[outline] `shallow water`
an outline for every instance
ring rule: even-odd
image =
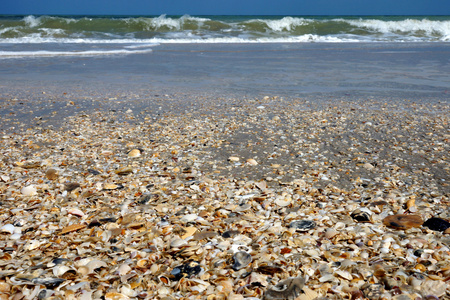
[[[0,84],[3,89],[10,90],[37,87],[44,90],[56,89],[62,91],[81,90],[98,90],[105,89],[109,92],[131,91],[178,92],[229,96],[257,96],[266,95],[297,96],[317,94],[329,94],[355,96],[395,97],[416,100],[431,98],[448,99],[450,83],[450,43],[395,43],[390,44],[382,43],[344,43],[335,44],[311,43],[309,44],[167,44],[154,47],[152,52],[132,55],[36,57],[4,59],[0,60]]]

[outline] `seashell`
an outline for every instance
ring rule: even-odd
[[[11,224],[7,224],[3,225],[0,229],[0,232],[4,233],[8,233],[13,234],[15,229],[15,226]]]
[[[371,299],[380,299],[384,291],[383,285],[377,283],[375,284],[365,283],[361,288],[361,290],[366,298]]]
[[[198,241],[203,239],[212,238],[216,236],[217,234],[217,232],[213,231],[202,231],[204,232],[195,233],[193,237],[194,240]]]
[[[104,299],[107,300],[128,300],[131,299],[127,296],[121,293],[115,292],[108,292],[104,295]]]
[[[122,189],[123,187],[123,185],[117,184],[106,183],[103,185],[103,189],[106,190],[111,190]]]
[[[180,220],[181,222],[186,223],[192,222],[196,220],[198,217],[198,215],[196,214],[186,214],[188,215],[184,215]]]
[[[386,226],[391,227],[396,229],[400,229],[404,230],[409,229],[415,227],[419,227],[424,223],[422,219],[419,215],[407,215],[400,214],[396,215],[390,215],[383,219],[383,224]]]
[[[131,267],[127,264],[121,264],[117,270],[117,272],[120,276],[125,275],[130,271],[131,271]]]
[[[86,275],[94,273],[96,269],[109,266],[106,263],[106,262],[99,260],[92,260],[83,265],[78,268],[78,272],[82,274],[82,275]]]
[[[29,240],[24,247],[24,249],[30,251],[35,249],[39,247],[43,242],[35,240]]]
[[[138,149],[132,149],[132,150],[128,152],[128,157],[133,158],[140,157],[141,155],[141,151]]]
[[[241,159],[240,158],[235,156],[231,156],[227,159],[231,162],[237,162]]]
[[[127,175],[133,172],[133,171],[132,167],[126,166],[128,167],[123,167],[119,169],[118,169],[114,172],[119,175]]]
[[[258,164],[256,160],[254,159],[248,159],[247,158],[246,163],[250,165],[255,166]]]
[[[429,219],[423,223],[423,226],[427,227],[432,230],[435,231],[446,231],[449,227],[450,229],[450,222],[447,221],[440,218],[439,218],[434,217]]]
[[[197,228],[193,227],[187,227],[183,229],[187,232],[180,238],[185,239],[193,235],[197,230]]]
[[[32,282],[33,283],[37,285],[43,285],[47,288],[49,289],[53,289],[57,287],[62,283],[66,280],[65,279],[57,278],[35,278],[31,280]]]
[[[158,278],[161,283],[166,286],[170,286],[171,282],[169,278],[167,276],[163,275],[159,276],[158,277]]]
[[[174,239],[170,242],[170,247],[173,248],[178,248],[183,246],[187,244],[187,243],[184,239],[176,238]]]
[[[56,265],[52,270],[54,276],[59,277],[63,275],[67,272],[71,270],[72,270],[72,268],[62,265]]]
[[[179,280],[184,277],[189,278],[196,275],[200,273],[202,269],[201,268],[199,262],[195,261],[190,261],[182,265],[176,267],[171,271],[171,275],[175,277],[173,278],[178,281]]]
[[[296,277],[294,278],[289,278],[281,281],[277,284],[268,289],[264,294],[262,299],[265,300],[279,299],[294,300],[304,294],[303,289],[306,280],[302,277]]]
[[[371,220],[370,215],[367,211],[363,211],[359,209],[357,209],[351,213],[351,216],[355,221],[360,222],[370,222]]]
[[[338,233],[339,232],[332,228],[327,228],[327,230],[326,230],[324,235],[325,235],[326,238],[330,239],[337,235]]]
[[[301,231],[299,232],[306,231],[310,230],[314,228],[315,228],[316,224],[314,221],[306,220],[301,220],[299,221],[295,221],[291,223],[290,223],[289,227],[291,228],[295,228],[296,231]]]
[[[72,232],[77,231],[86,227],[88,225],[84,224],[72,224],[62,229],[61,234],[64,234]]]
[[[289,199],[279,199],[279,198],[274,201],[278,206],[285,207],[290,205],[291,204],[291,200]]]
[[[422,294],[427,295],[432,295],[438,297],[444,297],[448,288],[448,284],[442,281],[429,280],[425,280],[427,281],[423,282],[420,288],[422,292]]]
[[[5,182],[8,182],[10,180],[10,176],[6,175],[0,175],[1,180]]]
[[[37,193],[37,189],[33,186],[35,185],[30,185],[25,187],[24,186],[21,190],[21,193],[25,196],[32,196],[36,194]]]
[[[85,216],[85,214],[80,210],[76,208],[71,208],[73,209],[70,209],[67,211],[68,213],[76,216],[81,217]]]
[[[276,273],[283,273],[284,271],[282,268],[274,266],[270,266],[266,265],[264,266],[260,266],[255,270],[258,272],[269,275],[273,276]]]
[[[238,251],[240,252],[236,252],[233,256],[234,264],[233,262],[232,269],[236,271],[237,271],[243,268],[244,268],[252,262],[252,257],[249,253],[242,251]]]
[[[55,180],[57,179],[59,175],[58,176],[58,171],[54,169],[50,168],[52,169],[48,169],[45,174],[45,177],[50,180]]]
[[[80,187],[80,183],[70,182],[65,184],[65,189],[67,192],[71,192]]]

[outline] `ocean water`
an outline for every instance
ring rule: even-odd
[[[101,91],[112,94],[126,91],[158,94],[176,92],[199,94],[242,96],[259,96],[270,95],[295,96],[326,94],[360,97],[378,97],[404,99],[436,99],[448,101],[450,93],[450,16],[376,17],[220,16],[161,16],[148,17],[62,16],[0,16],[0,91],[29,90],[56,90],[60,93],[71,90],[82,94],[86,91]]]
[[[124,16],[120,17],[96,16],[30,16],[0,16],[0,58],[27,56],[97,55],[136,54],[149,52],[158,45],[172,43],[180,44],[207,43],[307,43],[319,42],[328,43],[377,43],[388,42],[392,43],[415,42],[450,42],[450,16],[349,17],[332,16],[328,17],[270,16],[165,16]],[[27,45],[25,51],[19,45]]]

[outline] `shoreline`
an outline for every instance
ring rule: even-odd
[[[315,103],[318,98],[298,97],[290,99],[276,96],[222,98],[213,96],[173,94],[134,95],[125,93],[114,98],[100,92],[98,96],[86,96],[85,100],[50,93],[8,103],[15,94],[3,94],[2,106],[17,112],[2,122],[0,196],[1,207],[0,264],[4,267],[0,274],[1,300],[14,294],[64,297],[87,296],[114,299],[270,299],[277,290],[274,285],[293,278],[294,291],[284,290],[283,299],[339,298],[340,293],[352,297],[400,299],[398,293],[415,298],[449,297],[450,235],[421,224],[434,217],[449,221],[449,102],[431,103],[340,98],[338,102],[328,96]],[[386,217],[399,214],[420,216],[422,223],[409,225],[403,230],[386,225]],[[19,119],[30,115],[28,123]]]

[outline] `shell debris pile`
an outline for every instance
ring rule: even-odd
[[[206,101],[182,114],[167,110],[157,115],[148,115],[143,107],[117,111],[107,110],[67,117],[59,128],[43,125],[5,131],[0,138],[0,299],[380,299],[450,299],[449,146],[448,106],[431,111],[427,105],[404,103],[395,109],[389,104],[366,102],[365,107],[336,101],[315,108],[301,99],[285,100],[270,96],[259,99],[246,99],[208,109],[212,104]]]

